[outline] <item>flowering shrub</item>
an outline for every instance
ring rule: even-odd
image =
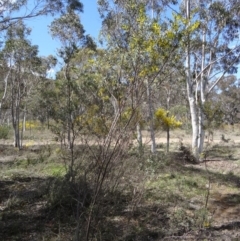
[[[37,121],[26,121],[25,124],[25,129],[28,130],[32,129],[36,129],[40,128],[41,124]],[[20,130],[22,127],[22,123],[23,125],[22,121],[19,125]]]
[[[175,116],[171,115],[169,115],[169,112],[161,108],[160,107],[157,111],[156,109],[155,115],[156,123],[156,127],[163,127],[165,129],[171,129],[178,128],[182,126],[182,122],[176,120]]]

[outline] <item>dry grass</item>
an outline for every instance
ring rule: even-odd
[[[158,154],[154,156],[149,155],[147,137],[145,132],[146,147],[143,155],[139,156],[137,150],[133,146],[124,157],[124,161],[121,165],[123,170],[114,189],[107,189],[113,186],[111,176],[106,180],[105,188],[98,201],[91,231],[91,240],[123,240],[205,240],[217,240],[221,237],[232,240],[240,235],[239,227],[240,195],[240,149],[238,132],[230,130],[216,131],[214,141],[206,147],[206,162],[198,164],[187,163],[178,149],[179,138],[188,145],[190,138],[186,132],[178,130],[172,133],[173,140],[171,145],[170,154],[165,154],[165,138],[162,138],[163,133],[158,133]],[[54,141],[52,136],[45,130],[44,132],[32,131],[25,143],[29,143],[21,152],[6,144],[12,142],[8,139],[0,147],[1,156],[0,160],[1,170],[0,189],[1,193],[0,202],[0,223],[1,227],[0,234],[4,241],[21,240],[71,240],[78,223],[84,227],[89,210],[91,195],[94,186],[90,179],[86,182],[82,177],[83,171],[79,168],[79,179],[73,184],[66,182],[66,166],[59,144]],[[76,150],[79,164],[75,167],[81,168],[91,160],[91,155],[82,151],[84,146],[78,146]],[[80,219],[76,220],[76,212],[83,197]],[[220,139],[222,134],[231,141],[223,143]],[[94,178],[93,172],[90,176]]]

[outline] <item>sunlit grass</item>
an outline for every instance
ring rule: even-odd
[[[189,173],[189,175],[184,174],[176,172],[172,172],[174,173],[164,173],[157,176],[159,177],[147,181],[146,186],[147,190],[152,190],[149,192],[153,194],[153,198],[156,199],[161,200],[162,198],[166,199],[171,198],[173,194],[178,195],[180,199],[185,200],[189,199],[195,196],[202,196],[205,194],[206,190],[206,185],[208,181],[205,177],[203,177],[200,175],[193,175]],[[149,196],[147,197],[152,198],[150,194]],[[166,201],[172,201],[170,200],[163,200]]]
[[[48,163],[48,164],[44,166],[44,167],[41,171],[42,174],[49,176],[56,176],[54,177],[59,176],[57,177],[64,176],[66,173],[66,169],[65,165],[56,163]]]

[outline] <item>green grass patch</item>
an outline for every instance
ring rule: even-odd
[[[44,166],[44,167],[41,172],[48,176],[52,176],[59,177],[64,176],[66,174],[66,170],[65,165],[57,163],[49,163],[45,165]]]
[[[10,129],[10,127],[6,125],[0,125],[0,139],[7,139],[9,135]]]
[[[207,158],[211,157],[216,158],[227,159],[225,158],[229,159],[232,159],[235,151],[234,152],[234,148],[230,146],[226,146],[217,144],[218,145],[214,145],[211,149],[207,150],[206,155]]]
[[[148,194],[148,198],[152,199],[157,200],[172,201],[170,200],[174,196],[182,200],[189,199],[195,196],[202,196],[205,194],[206,190],[207,179],[203,176],[186,173],[185,174],[177,172],[170,173],[165,173],[159,174],[157,178],[153,179],[147,181],[146,185],[146,189],[149,190]]]

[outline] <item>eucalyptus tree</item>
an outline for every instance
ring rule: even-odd
[[[234,124],[239,123],[240,119],[240,114],[239,116],[240,110],[240,80],[234,75],[231,75],[224,77],[222,81],[217,85],[217,87],[216,91],[212,95],[215,100],[215,102],[219,102],[218,103],[221,108],[222,113],[223,112],[224,116],[223,121],[224,119],[224,123],[231,124],[234,128]]]
[[[27,97],[39,79],[40,75],[39,69],[41,65],[41,60],[38,56],[38,47],[31,44],[31,42],[27,39],[31,31],[30,29],[26,27],[22,21],[19,21],[18,24],[12,26],[8,29],[5,42],[4,47],[2,51],[2,60],[4,60],[7,65],[8,71],[7,75],[5,77],[5,90],[9,89],[10,94],[9,95],[11,100],[10,103],[11,107],[12,123],[14,131],[14,143],[15,147],[21,148],[22,144],[20,134],[20,116],[26,104],[25,102]]]
[[[128,62],[124,59],[119,50],[115,49],[99,49],[95,52],[89,52],[81,50],[75,56],[74,61],[77,67],[74,71],[77,78],[77,88],[80,95],[82,107],[77,120],[83,124],[83,131],[85,129],[84,142],[93,155],[90,168],[95,174],[90,180],[94,188],[94,194],[89,207],[85,240],[90,240],[89,234],[95,231],[99,224],[99,210],[96,208],[102,200],[101,193],[105,193],[110,190],[114,192],[118,188],[118,184],[124,172],[125,158],[129,150],[129,145],[132,140],[132,129],[134,125],[137,110],[135,109],[134,86],[130,81],[132,77],[122,70],[128,69]]]
[[[130,82],[132,85],[138,83],[139,86],[145,86],[145,92],[147,96],[146,102],[148,107],[148,120],[151,139],[151,150],[154,154],[156,148],[155,143],[154,124],[153,115],[154,111],[152,95],[153,95],[152,87],[155,82],[162,82],[166,69],[178,62],[180,58],[178,48],[179,43],[181,40],[184,29],[178,22],[177,18],[167,21],[167,19],[161,19],[161,14],[164,8],[163,2],[159,1],[146,1],[142,0],[122,1],[110,1],[102,0],[97,2],[99,2],[100,12],[104,20],[103,21],[102,34],[105,38],[109,48],[117,48],[124,58],[129,62],[127,71],[128,75],[133,76],[132,80]],[[142,93],[138,93],[139,89],[136,88],[137,103],[142,104],[137,99],[143,96]],[[141,135],[139,125],[138,127],[139,138]],[[127,72],[125,70],[121,72]]]
[[[60,77],[65,85],[66,97],[67,101],[66,105],[67,127],[67,133],[68,147],[72,150],[73,148],[75,137],[73,125],[74,121],[73,117],[74,107],[72,100],[73,91],[75,82],[74,76],[71,71],[76,65],[71,61],[75,55],[80,48],[83,48],[89,45],[93,46],[94,44],[89,36],[85,36],[85,32],[80,20],[79,13],[83,11],[83,7],[79,1],[75,1],[75,4],[68,7],[66,12],[65,12],[58,18],[53,21],[50,26],[50,30],[53,37],[59,39],[62,45],[58,51],[59,57],[63,60],[62,67],[59,77]]]
[[[29,0],[0,0],[0,35],[1,41],[0,46],[4,46],[6,32],[8,29],[18,25],[25,20],[43,16],[46,15],[54,15],[60,13],[65,13],[69,8],[74,9],[78,9],[82,8],[82,3],[77,0],[37,0],[33,1]],[[4,73],[1,80],[1,84],[3,84],[3,91],[1,103],[6,99],[8,82],[10,71],[9,66],[3,70]],[[4,66],[4,63],[1,63],[2,70]],[[4,62],[4,59],[1,58],[2,61]],[[0,107],[1,110],[2,103]]]
[[[25,104],[26,109],[25,113],[29,113],[29,117],[38,120],[43,124],[47,123],[48,129],[49,127],[49,122],[51,106],[51,102],[49,102],[49,99],[47,95],[48,91],[53,87],[54,82],[52,78],[52,76],[49,76],[49,72],[51,72],[56,65],[57,61],[56,57],[50,55],[46,57],[39,57],[39,64],[37,71],[37,77],[38,75],[37,84],[35,81],[35,85],[30,88],[29,87],[28,93],[26,97]],[[44,92],[46,92],[46,94],[43,98]],[[26,119],[26,115],[24,115],[24,120]],[[23,127],[25,131],[25,123]]]
[[[1,64],[0,65],[1,70],[1,75],[4,81],[0,82],[0,118],[0,123],[3,124],[4,122],[4,114],[3,109],[7,109],[6,103],[8,98],[8,85],[9,77],[11,70],[11,68],[9,68],[8,64],[4,59],[4,54],[5,53],[1,52],[0,57]]]
[[[237,65],[240,59],[240,47],[239,43],[240,17],[239,13],[240,5],[239,1],[196,1],[185,0],[182,4],[182,13],[178,15],[179,19],[187,26],[194,22],[197,27],[194,32],[187,34],[185,38],[186,74],[186,78],[187,92],[190,109],[192,126],[192,147],[194,155],[198,159],[200,158],[203,151],[204,135],[204,118],[203,107],[209,95],[220,81],[222,81],[224,76],[228,74],[233,74],[237,72]]]
[[[69,74],[71,78],[71,121],[72,135],[78,135],[79,139],[84,143],[84,147],[91,151],[92,158],[86,163],[82,159],[76,165],[81,165],[81,173],[84,173],[84,178],[92,184],[94,193],[87,213],[88,217],[85,238],[84,240],[89,240],[90,229],[93,233],[93,220],[98,217],[96,208],[101,194],[114,189],[119,180],[119,173],[123,173],[123,161],[128,149],[128,144],[131,139],[130,123],[132,118],[132,112],[125,119],[125,114],[128,110],[128,102],[127,97],[131,95],[131,87],[126,83],[125,85],[120,82],[120,75],[117,63],[122,62],[118,51],[102,49],[93,50],[89,48],[79,48],[72,57],[70,61],[70,65]],[[57,116],[55,118],[68,124],[67,119],[68,104],[65,78],[64,77],[65,73],[64,67],[58,74],[55,84],[55,94],[56,100],[51,102],[55,105],[54,111]],[[84,227],[78,225],[76,232],[76,240],[80,240],[80,227],[82,236],[84,232]],[[110,177],[111,181],[106,182]]]
[[[56,76],[55,90],[51,93],[49,93],[50,99],[55,97],[55,103],[53,107],[51,107],[50,114],[55,121],[56,125],[52,126],[52,130],[58,134],[61,140],[65,141],[65,135],[67,141],[66,145],[67,149],[67,156],[65,156],[68,166],[67,177],[68,175],[68,180],[74,182],[75,178],[75,161],[77,157],[74,151],[75,139],[80,136],[81,139],[84,130],[85,116],[88,111],[86,104],[88,98],[87,91],[83,93],[81,90],[83,86],[79,80],[79,75],[81,74],[82,70],[86,64],[86,61],[76,61],[77,56],[84,52],[85,52],[87,59],[89,49],[95,49],[96,47],[91,37],[85,34],[84,28],[81,22],[79,14],[83,11],[83,6],[76,0],[74,5],[70,5],[60,16],[51,23],[50,28],[51,35],[56,38],[61,42],[61,46],[58,50],[58,55],[60,59],[61,69]]]
[[[16,24],[19,20],[24,21],[24,20],[34,18],[45,15],[53,15],[58,13],[62,13],[66,12],[68,8],[82,8],[82,3],[77,0],[37,0],[33,1],[29,0],[1,0],[0,5],[0,32],[1,32]]]

